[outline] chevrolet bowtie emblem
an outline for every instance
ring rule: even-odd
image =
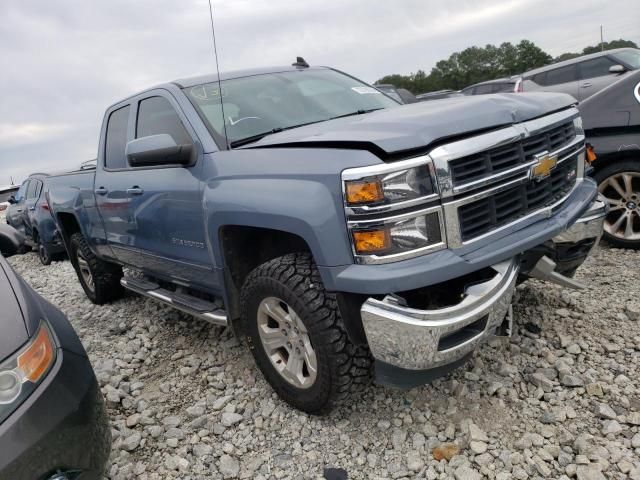
[[[542,152],[534,157],[537,163],[532,166],[530,170],[530,178],[539,181],[549,176],[552,170],[556,167],[558,159],[557,155],[551,155],[547,152]]]

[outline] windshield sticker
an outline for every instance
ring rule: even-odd
[[[352,90],[360,94],[382,94],[381,92],[372,87],[364,86],[354,86],[356,87],[351,87]]]
[[[201,100],[212,100],[216,99],[220,97],[220,91],[217,85],[212,85],[201,85],[195,86],[190,89],[190,93],[192,96]],[[226,96],[226,91],[223,87],[222,92],[222,97],[225,98]]]

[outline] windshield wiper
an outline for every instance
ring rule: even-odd
[[[233,148],[256,142],[269,135],[292,129],[301,127],[330,120],[369,113],[374,111],[383,109],[383,107],[378,107],[380,108],[366,109],[368,110],[360,109],[356,111],[326,119],[314,121],[286,127],[278,127],[271,130],[240,139],[230,142],[229,146]]]
[[[385,107],[377,107],[379,108],[365,109],[361,109],[345,114],[329,118],[329,120],[337,119],[342,118],[364,114],[383,109]]]

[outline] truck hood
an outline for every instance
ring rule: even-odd
[[[27,342],[28,338],[28,334],[21,310],[12,285],[9,279],[8,266],[4,260],[0,258],[0,304],[2,308],[0,315],[0,363]]]
[[[382,157],[397,152],[424,148],[450,137],[457,137],[475,132],[504,126],[528,120],[566,108],[577,102],[571,95],[538,92],[522,94],[503,94],[457,97],[399,106],[366,114],[331,120],[289,130],[268,136],[244,148],[293,147],[361,148],[370,150]]]

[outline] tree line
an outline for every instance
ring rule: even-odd
[[[570,52],[564,53],[554,58],[529,40],[522,40],[516,44],[505,42],[498,46],[489,44],[484,47],[473,46],[462,51],[453,53],[449,58],[438,61],[428,74],[422,70],[406,75],[396,74],[386,75],[375,82],[381,84],[392,84],[399,88],[404,88],[416,94],[445,89],[459,90],[472,84],[488,80],[519,74],[531,69],[598,51],[627,47],[639,48],[633,41],[620,39],[584,48],[582,52]]]

